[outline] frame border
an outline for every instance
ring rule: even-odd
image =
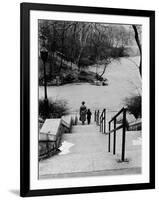
[[[85,193],[89,193],[117,191],[132,190],[151,189],[155,189],[155,11],[145,10],[120,9],[116,8],[92,7],[83,6],[61,5],[29,3],[21,3],[20,6],[20,65],[20,119],[20,196],[25,197],[34,196],[55,195],[72,194]],[[131,184],[100,186],[79,187],[65,188],[44,189],[30,190],[30,129],[30,76],[29,78],[30,70],[30,58],[29,54],[30,48],[30,11],[32,10],[54,11],[67,12],[86,13],[114,15],[133,16],[145,17],[149,17],[150,21],[150,76],[149,74],[150,82],[150,119],[149,117],[150,124],[150,128],[149,132],[154,133],[150,135],[150,179],[149,183]]]

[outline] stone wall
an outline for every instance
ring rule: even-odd
[[[68,121],[68,119],[65,123],[64,119],[46,119],[40,131],[39,136],[39,160],[52,156],[58,153],[59,151],[58,147],[59,148],[61,144],[61,139],[63,134],[65,133],[69,133],[71,132],[72,124],[72,119]]]

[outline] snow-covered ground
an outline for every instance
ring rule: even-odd
[[[86,102],[87,107],[93,110],[99,108],[107,108],[111,109],[116,110],[120,109],[124,104],[124,99],[134,94],[141,93],[141,80],[137,66],[139,62],[139,57],[131,57],[127,58],[122,58],[118,61],[114,61],[110,64],[108,66],[105,72],[104,77],[108,79],[108,86],[100,86],[92,85],[88,83],[76,83],[68,84],[60,86],[51,86],[47,87],[48,97],[54,100],[63,99],[67,100],[69,107],[71,111],[78,111],[82,101]],[[43,98],[44,94],[44,88],[39,86],[39,98]],[[89,67],[93,72],[97,69],[94,67]],[[98,72],[102,70],[102,66],[99,67]]]

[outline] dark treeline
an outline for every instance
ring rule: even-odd
[[[57,73],[60,74],[64,64],[67,62],[70,62],[71,66],[75,63],[79,70],[82,68],[95,64],[98,65],[102,64],[104,66],[103,73],[99,75],[101,76],[103,75],[107,66],[111,61],[111,59],[114,59],[125,56],[129,56],[128,50],[130,46],[135,44],[135,34],[133,29],[131,25],[125,25],[125,26],[113,24],[89,23],[90,22],[61,21],[43,20],[39,20],[39,49],[45,45],[49,52],[49,57],[48,61],[50,64],[50,74],[52,74],[52,65],[56,68]],[[59,60],[58,63],[58,67],[56,62],[57,56]],[[141,38],[139,31],[138,33],[139,39]]]

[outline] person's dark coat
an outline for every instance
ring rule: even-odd
[[[87,109],[85,105],[81,105],[80,110],[80,120],[83,122],[87,121],[86,120]]]
[[[93,114],[91,112],[88,108],[87,115],[87,119],[89,125],[91,120],[91,115]]]

